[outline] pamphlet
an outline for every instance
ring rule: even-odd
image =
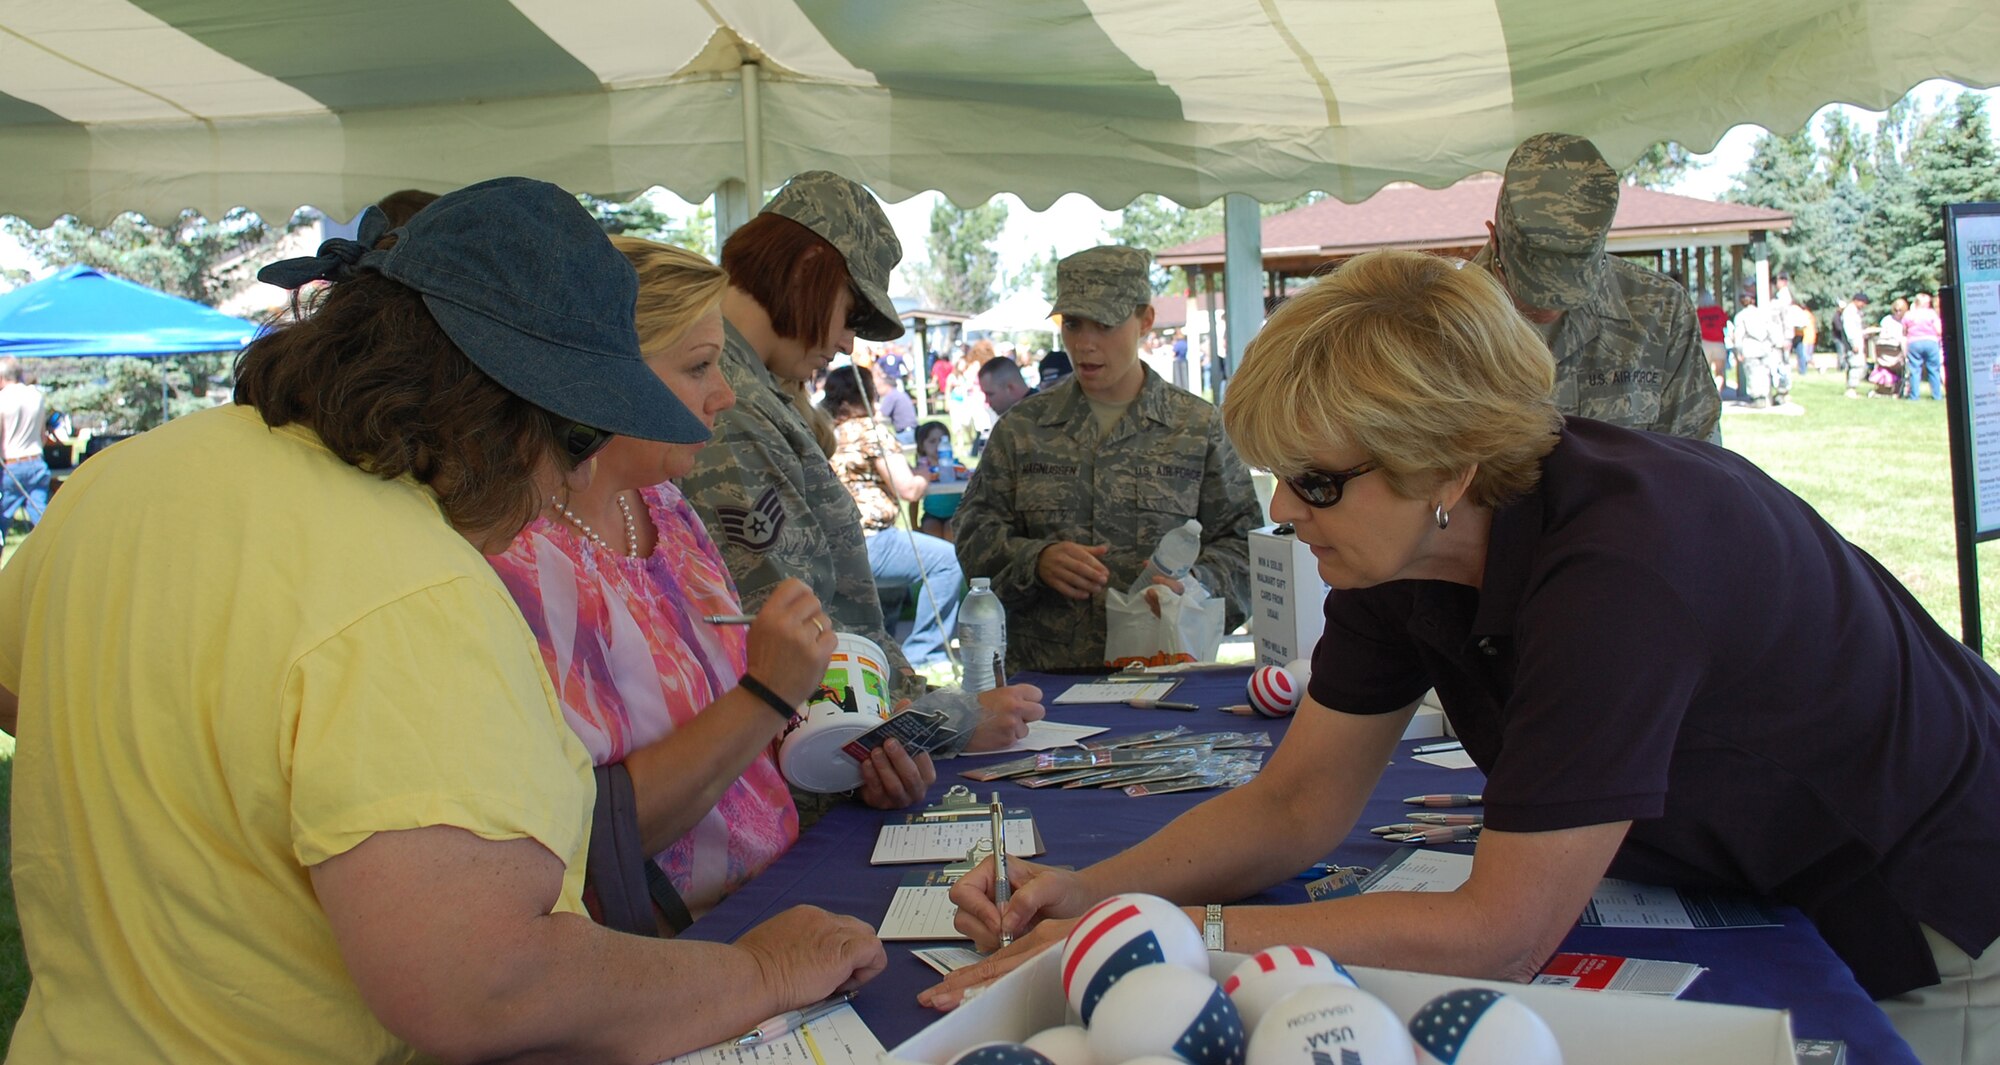
[[[883,824],[869,863],[873,865],[956,861],[964,858],[975,845],[989,841],[992,834],[989,812],[981,808],[978,812],[947,817],[907,815],[905,823]],[[1004,828],[1007,852],[1010,856],[1033,857],[1043,853],[1045,848],[1031,813],[1023,807],[1006,810]]]

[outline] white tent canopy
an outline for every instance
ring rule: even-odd
[[[1702,150],[1738,121],[1793,129],[1829,100],[1879,107],[1933,75],[1985,86],[2000,80],[2000,5],[1990,0],[1686,0],[1673,4],[1627,0],[847,0],[353,0],[330,4],[255,4],[233,0],[0,0],[0,210],[42,223],[65,211],[98,222],[126,209],[160,217],[191,206],[213,217],[238,204],[275,219],[306,203],[343,218],[396,187],[443,189],[510,172],[612,196],[660,184],[693,201],[721,188],[749,200],[798,170],[827,167],[863,181],[892,201],[933,187],[968,205],[1009,190],[1037,209],[1070,190],[1115,207],[1146,191],[1195,205],[1232,191],[1271,201],[1319,188],[1351,202],[1398,178],[1436,186],[1499,164],[1525,134],[1554,128],[1589,135],[1617,163],[1666,138]]]
[[[1052,319],[1050,302],[1035,292],[1024,290],[1012,293],[987,310],[966,321],[963,326],[964,332],[1055,332],[1056,326]]]

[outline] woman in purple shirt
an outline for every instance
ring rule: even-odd
[[[959,926],[983,947],[1013,932],[1015,947],[924,994],[936,1006],[1056,937],[1089,906],[1116,892],[1147,891],[1189,906],[1234,951],[1312,944],[1346,963],[1525,981],[1559,946],[1603,876],[1774,897],[1803,911],[1928,1063],[1994,1062],[2000,1020],[2000,911],[1991,900],[2000,869],[2000,675],[1938,626],[1896,579],[1755,466],[1719,446],[1559,415],[1550,397],[1555,368],[1546,348],[1490,276],[1423,253],[1381,252],[1357,257],[1279,307],[1250,346],[1224,404],[1225,427],[1246,461],[1281,480],[1269,514],[1294,526],[1330,589],[1306,698],[1266,768],[1251,782],[1208,801],[1124,853],[1076,872],[1009,860],[1013,894],[1003,914],[991,900],[990,863],[954,886]],[[1485,779],[1484,824],[1469,881],[1452,892],[1382,892],[1289,907],[1217,906],[1293,877],[1347,837],[1420,700],[1431,687]]]

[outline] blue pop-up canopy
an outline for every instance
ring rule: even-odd
[[[0,296],[0,355],[27,357],[156,356],[239,350],[256,335],[257,326],[202,305],[105,274],[87,266],[77,265]]]

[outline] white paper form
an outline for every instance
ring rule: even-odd
[[[954,971],[986,960],[987,956],[971,948],[958,947],[914,948],[911,953],[913,957],[943,974],[948,975]]]
[[[961,819],[914,820],[920,815],[911,815],[911,823],[884,824],[869,862],[875,865],[932,862],[951,862],[963,859],[976,844],[990,839],[991,831],[990,818],[983,813]],[[1008,855],[1033,858],[1045,850],[1029,811],[1009,809],[1006,814],[1004,830]]]
[[[1578,923],[1585,926],[1689,929],[1767,927],[1782,923],[1752,900],[1734,896],[1691,891],[1606,878],[1598,886]],[[1376,870],[1362,891],[1451,891],[1469,880],[1473,862],[1472,854],[1434,850],[1407,850]]]
[[[1173,680],[1134,682],[1081,682],[1073,685],[1052,701],[1056,705],[1101,704],[1123,704],[1135,699],[1163,699],[1179,684],[1178,678]]]
[[[949,893],[955,878],[938,871],[906,873],[896,891],[878,932],[881,940],[961,940],[970,938],[957,930],[953,924],[957,907],[950,901]]]
[[[1044,720],[1030,722],[1027,736],[1011,745],[996,752],[980,752],[980,754],[1033,752],[1074,746],[1083,739],[1108,731],[1108,727],[1078,725]]]
[[[670,1059],[662,1065],[875,1065],[885,1049],[850,1004],[765,1044],[745,1047],[723,1044]]]

